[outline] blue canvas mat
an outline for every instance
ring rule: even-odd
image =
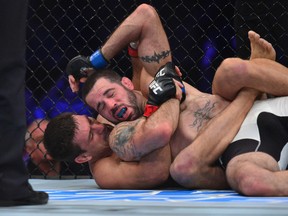
[[[133,201],[156,202],[174,202],[172,203],[181,202],[230,202],[228,203],[237,202],[247,202],[276,203],[288,203],[288,197],[252,197],[242,196],[237,193],[233,191],[225,191],[203,190],[107,190],[98,189],[94,190],[44,190],[50,194],[50,200],[67,200],[71,201],[77,200],[81,201],[86,200],[126,201],[129,202]]]
[[[50,197],[48,204],[43,206],[22,206],[11,208],[0,208],[0,215],[11,216],[55,216],[69,216],[73,215],[90,216],[94,215],[117,216],[164,216],[173,216],[177,215],[186,216],[197,215],[206,216],[240,216],[244,215],[263,216],[272,216],[270,215],[284,216],[288,215],[288,197],[250,197],[242,196],[230,190],[217,191],[213,190],[187,190],[177,189],[141,190],[107,190],[99,189],[92,179],[53,180],[41,179],[31,179],[30,182],[34,189],[48,192]]]
[[[96,200],[110,201],[145,202],[168,202],[172,203],[187,202],[193,203],[196,202],[201,203],[214,202],[218,203],[222,202],[235,203],[280,203],[288,205],[288,197],[252,197],[242,196],[231,190],[186,190],[178,189],[144,190],[107,190],[99,189],[93,179],[83,179],[61,180],[47,180],[31,179],[30,181],[35,190],[44,190],[50,194],[50,200],[63,200],[72,201],[77,200],[81,201]]]

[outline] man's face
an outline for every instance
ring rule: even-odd
[[[109,121],[115,124],[124,121],[129,121],[134,120],[141,116],[141,110],[138,106],[136,97],[134,92],[132,89],[118,83],[114,83],[104,78],[100,78],[94,85],[92,89],[87,96],[85,100],[89,106],[93,107],[99,114]]]
[[[108,146],[109,148],[109,136],[113,128],[111,125],[99,123],[95,119],[88,117],[84,115],[73,115],[73,117],[78,126],[78,130],[75,131],[74,141],[79,144],[79,147],[87,153],[88,153],[96,158],[99,153],[101,153],[103,149],[107,149]]]

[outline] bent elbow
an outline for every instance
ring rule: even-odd
[[[159,124],[159,125],[155,130],[157,134],[159,142],[162,143],[159,147],[163,147],[169,143],[174,132],[173,129],[169,123],[167,123],[163,122],[165,123]]]
[[[157,18],[158,20],[158,15],[156,10],[155,9],[155,8],[148,4],[144,3],[140,5],[136,8],[135,12],[140,16],[145,18],[145,20],[155,20]]]

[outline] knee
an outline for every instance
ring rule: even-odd
[[[229,184],[232,180],[233,182],[233,184],[231,184],[231,187],[238,192],[242,194],[247,196],[251,196],[254,195],[258,185],[256,183],[255,179],[251,176],[247,175],[243,170],[239,170],[235,172],[234,175],[229,177],[228,180]]]
[[[263,176],[259,176],[254,172],[249,172],[249,168],[245,169],[248,168],[244,165],[240,167],[242,168],[233,168],[227,169],[227,175],[228,183],[230,184],[231,188],[238,192],[238,193],[242,194],[246,196],[264,196],[268,194],[269,194],[270,189],[268,184],[267,186],[263,180]]]
[[[246,68],[246,61],[243,60],[239,58],[228,58],[224,60],[223,61],[220,65],[218,69],[216,75],[219,71],[219,76],[226,80],[227,81],[229,81],[238,82],[240,78],[241,81],[247,74],[248,76],[248,72]]]
[[[223,96],[224,97],[228,94],[226,93],[232,90],[237,92],[238,91],[242,88],[243,88],[245,84],[245,80],[249,79],[249,72],[246,65],[247,63],[248,62],[239,58],[228,58],[224,60],[223,61],[218,68],[215,74],[212,87],[213,93],[213,94],[217,94]],[[234,99],[229,97],[225,99]]]

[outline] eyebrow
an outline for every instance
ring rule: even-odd
[[[110,91],[114,90],[114,88],[109,88],[105,90],[103,94],[103,96],[107,96]],[[99,107],[101,103],[102,102],[98,103],[97,102],[96,110],[99,110]]]

